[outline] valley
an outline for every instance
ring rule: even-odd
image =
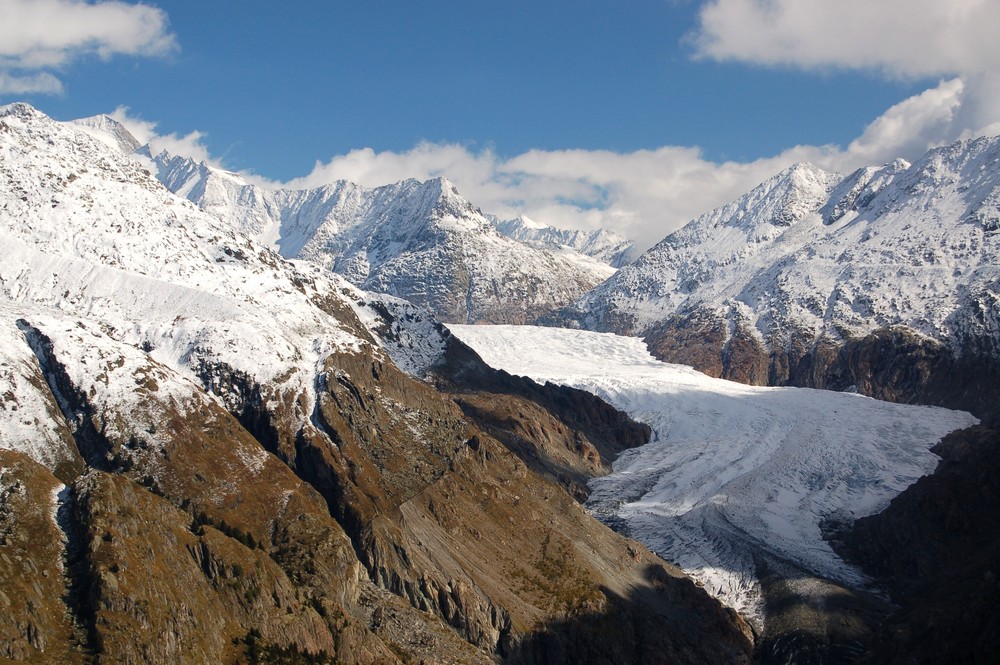
[[[454,325],[449,328],[494,367],[517,375],[591,391],[653,429],[650,444],[621,453],[610,474],[593,479],[586,507],[593,514],[640,541],[699,580],[710,593],[752,620],[761,633],[765,628],[764,597],[756,568],[763,557],[850,588],[865,587],[866,577],[835,554],[821,532],[827,521],[846,523],[881,511],[904,489],[935,468],[939,458],[929,450],[946,434],[978,423],[970,414],[933,407],[898,405],[851,394],[807,389],[754,387],[709,377],[687,367],[662,363],[650,356],[641,340],[608,334],[540,327]]]
[[[638,258],[630,241],[607,231],[569,232],[523,218],[503,220],[480,210],[443,177],[367,188],[345,181],[303,190],[261,187],[236,174],[144,146],[124,126],[105,116],[58,123],[25,103],[0,107],[0,623],[0,658],[16,662],[371,663],[871,663],[919,657],[923,633],[944,621],[963,637],[941,641],[935,656],[992,654],[998,640],[987,609],[994,590],[996,425],[1000,407],[1000,263],[997,244],[1000,139],[979,138],[936,148],[912,164],[900,160],[844,176],[801,163],[679,229]]]

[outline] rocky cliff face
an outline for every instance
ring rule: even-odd
[[[995,412],[996,404],[983,404],[982,389],[996,383],[1000,319],[998,226],[1000,193],[1000,138],[983,138],[934,149],[912,165],[900,161],[844,176],[824,172],[809,165],[798,165],[769,180],[731,204],[696,218],[553,319],[589,328],[643,336],[655,354],[666,361],[690,364],[712,375],[760,385],[795,385],[841,389],[853,386],[867,394],[888,399],[930,402],[972,409],[983,416]]]
[[[934,449],[943,459],[934,474],[923,478],[896,498],[883,513],[861,519],[845,531],[834,534],[841,551],[887,585],[899,607],[883,622],[873,649],[863,662],[896,663],[990,662],[995,659],[1000,638],[1000,623],[993,608],[1000,589],[1000,573],[996,567],[1000,557],[1000,431],[979,426],[951,434]]]
[[[745,624],[671,566],[592,519],[567,492],[517,455],[561,445],[566,463],[594,473],[602,465],[583,441],[599,452],[642,442],[641,427],[618,439],[614,410],[594,408],[590,417],[571,417],[576,395],[561,412],[547,412],[544,388],[521,386],[510,394],[536,391],[530,427],[517,429],[523,445],[509,448],[470,418],[450,396],[398,369],[389,355],[413,338],[378,312],[419,319],[410,306],[367,296],[316,267],[294,265],[172,194],[121,151],[21,104],[0,109],[0,394],[0,605],[0,655],[30,662],[323,662],[372,663],[747,662],[753,641]],[[484,371],[470,355],[458,369],[471,376]],[[502,376],[489,389],[504,394]]]
[[[892,326],[876,330],[863,336],[834,339],[823,337],[809,341],[806,337],[793,336],[785,349],[768,348],[748,326],[738,323],[727,340],[724,331],[725,322],[708,316],[696,314],[684,317],[673,317],[650,327],[644,336],[652,354],[664,361],[691,365],[709,375],[752,385],[790,385],[841,391],[853,390],[872,397],[895,402],[933,404],[969,411],[988,421],[995,421],[1000,415],[1000,402],[991,390],[1000,380],[1000,359],[993,353],[979,353],[975,344],[964,345],[961,353],[946,343],[921,335],[904,326]]]

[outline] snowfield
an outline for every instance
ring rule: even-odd
[[[702,582],[710,593],[762,626],[760,591],[753,554],[765,553],[819,575],[854,587],[865,583],[862,574],[842,561],[822,538],[819,524],[826,518],[849,519],[875,513],[918,478],[934,470],[939,458],[927,450],[947,433],[977,423],[970,414],[933,407],[892,404],[853,394],[808,389],[755,387],[709,377],[686,366],[666,364],[652,358],[641,339],[605,333],[525,326],[449,326],[453,334],[477,351],[488,364],[514,374],[588,390],[654,428],[652,443],[624,453],[615,461],[612,474],[592,480],[588,509],[606,522],[616,525]]]

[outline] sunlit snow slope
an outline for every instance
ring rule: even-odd
[[[970,414],[938,408],[895,404],[851,394],[808,389],[754,387],[709,377],[690,368],[655,361],[640,339],[575,330],[521,326],[449,326],[453,333],[476,350],[488,364],[511,373],[584,389],[596,394],[655,429],[652,443],[621,454],[611,475],[592,480],[588,508],[603,519],[617,525],[703,582],[710,592],[748,616],[759,618],[759,589],[752,552],[764,552],[851,586],[864,582],[860,574],[839,559],[821,537],[820,524],[827,517],[856,517],[876,512],[920,476],[932,471],[939,459],[927,450],[946,433],[976,423]]]
[[[432,309],[438,318],[445,321],[518,323],[531,320],[568,304],[613,274],[616,270],[599,258],[565,244],[526,243],[501,233],[478,208],[459,195],[457,188],[442,177],[422,182],[413,179],[372,189],[343,180],[313,189],[264,189],[247,182],[242,176],[162,152],[152,157],[152,164],[162,184],[225,223],[279,252],[284,258],[309,260],[347,278],[351,283],[366,290],[393,295]],[[99,119],[87,119],[87,127],[103,124]]]

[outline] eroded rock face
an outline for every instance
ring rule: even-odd
[[[15,661],[65,663],[82,663],[86,661],[83,651],[85,636],[74,616],[73,610],[64,600],[70,590],[70,583],[65,575],[63,557],[67,538],[56,521],[64,486],[49,471],[22,453],[0,449],[0,658]]]
[[[388,364],[353,356],[332,358],[326,384],[329,396],[321,401],[321,423],[337,447],[305,441],[298,452],[299,473],[316,485],[336,508],[371,576],[379,585],[403,596],[415,607],[439,615],[470,642],[502,656],[536,663],[522,645],[533,642],[532,635],[558,624],[560,634],[587,638],[602,622],[576,621],[580,616],[607,616],[615,605],[607,598],[644,598],[632,611],[656,613],[661,603],[670,606],[674,586],[688,584],[677,570],[659,562],[639,545],[630,544],[589,517],[565,491],[540,477],[506,447],[468,422],[455,403]],[[723,613],[710,651],[739,659],[744,636],[720,637],[740,621]],[[548,415],[544,427],[532,433],[533,445],[541,449],[563,429],[563,436],[583,437]],[[612,640],[627,646],[640,638],[620,625]],[[713,600],[703,607],[706,618],[722,610]],[[666,640],[678,639],[683,630],[665,629]],[[536,662],[576,662],[571,650],[563,660]],[[706,629],[691,623],[684,631],[700,632]],[[596,464],[601,454],[593,447],[591,461]],[[632,600],[615,600],[623,607],[632,607]],[[601,416],[591,416],[595,432]],[[670,592],[646,594],[662,587]],[[692,598],[703,595],[692,586]]]
[[[466,416],[480,428],[494,436],[534,471],[560,484],[581,502],[587,498],[587,479],[608,473],[612,463],[621,451],[647,444],[651,435],[651,429],[585,391],[549,383],[540,385],[529,379],[488,367],[471,348],[450,334],[445,339],[444,350],[432,374],[437,386],[451,395]]]
[[[688,364],[707,374],[753,385],[789,385],[835,390],[853,390],[878,399],[897,402],[933,404],[970,411],[982,419],[993,420],[1000,414],[1000,402],[992,389],[1000,380],[1000,361],[971,347],[960,355],[941,343],[903,327],[880,329],[862,337],[835,339],[796,332],[785,342],[767,345],[748,331],[738,328],[728,340],[722,333],[724,322],[706,317],[692,317],[669,320],[652,328],[645,338],[652,354],[665,362]]]
[[[304,652],[333,654],[336,650],[335,638],[323,618],[303,599],[278,565],[263,551],[206,524],[193,527],[190,515],[121,475],[91,471],[77,482],[77,520],[85,526],[84,538],[86,575],[90,581],[86,603],[96,650],[128,663],[165,662],[217,663],[235,659],[234,643],[238,643],[254,628],[266,642],[284,647],[291,645]]]
[[[662,662],[662,653],[680,654],[690,662],[746,659],[751,643],[747,627],[673,568],[594,521],[561,487],[542,478],[504,445],[471,423],[451,398],[400,371],[376,351],[330,354],[319,380],[315,426],[304,431],[295,416],[301,399],[264,399],[268,387],[249,384],[247,376],[213,367],[211,377],[217,389],[239,389],[238,399],[214,401],[137,350],[124,347],[94,331],[45,320],[38,328],[23,320],[21,327],[49,380],[89,470],[73,483],[73,515],[82,554],[75,565],[82,629],[93,649],[132,661],[229,662],[253,647],[338,657],[342,662],[387,662],[393,652],[358,617],[370,617],[360,596],[371,582],[403,598],[411,611],[429,612],[435,620],[414,622],[430,636],[444,628],[463,640],[462,654],[495,654],[512,662],[581,662],[581,644],[596,644],[612,634],[612,654],[629,662]],[[564,452],[563,463],[584,475],[601,472],[615,450],[644,442],[649,432],[584,393],[540,386],[496,374],[494,406],[505,401],[529,412],[514,429],[531,450]],[[79,365],[66,366],[70,355],[99,373],[108,390],[91,390]],[[221,405],[229,402],[244,422],[261,427],[258,439]],[[664,649],[648,653],[639,644],[659,639]],[[99,344],[100,353],[88,355],[78,344]],[[122,380],[134,386],[128,393],[112,389]],[[125,414],[139,396],[143,412]],[[670,627],[661,624],[657,616],[671,616]],[[481,391],[467,399],[488,399]],[[576,415],[579,405],[595,407]]]
[[[899,607],[882,625],[872,650],[863,663],[887,663],[991,662],[1000,647],[1000,622],[994,609],[1000,589],[1000,537],[1000,431],[983,426],[952,433],[933,449],[943,458],[936,471],[901,493],[883,513],[860,519],[834,540],[841,552],[887,585]]]

